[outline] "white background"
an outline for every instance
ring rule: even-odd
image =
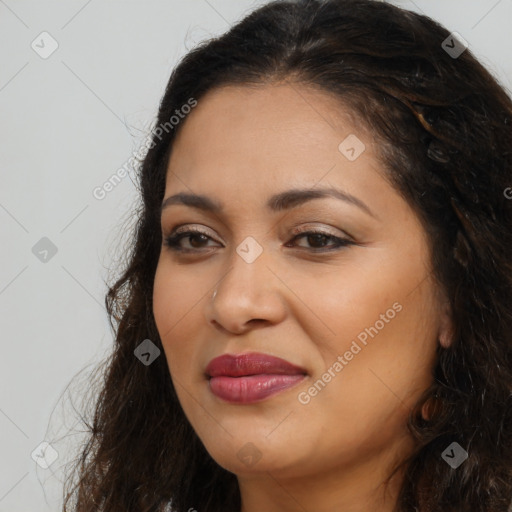
[[[101,201],[91,194],[125,164],[147,134],[171,71],[185,51],[203,38],[221,33],[262,1],[236,0],[77,0],[57,1],[31,0],[0,0],[0,228],[2,259],[0,270],[0,309],[2,328],[0,371],[0,512],[60,511],[62,469],[72,456],[71,447],[80,441],[80,435],[73,431],[75,416],[69,405],[67,386],[76,375],[71,391],[76,404],[91,385],[86,373],[109,352],[113,341],[103,304],[109,268],[116,275],[115,256],[123,256],[123,242],[130,238],[131,209],[137,202],[135,188],[129,175]],[[427,14],[463,36],[476,56],[493,72],[510,92],[512,88],[511,40],[512,0],[420,0],[395,2],[405,8]],[[48,469],[40,468],[30,455],[43,440],[51,442],[59,457]],[[30,47],[46,30],[60,46],[45,60]],[[32,252],[33,246],[45,236],[57,247],[57,253],[44,264]],[[45,48],[50,49],[50,40],[45,39]]]

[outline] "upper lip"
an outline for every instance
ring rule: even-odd
[[[272,374],[287,375],[306,374],[305,370],[283,359],[265,354],[251,352],[253,353],[235,354],[225,354],[211,360],[204,371],[208,377],[217,377],[221,376],[236,377],[264,374]]]

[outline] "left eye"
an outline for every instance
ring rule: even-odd
[[[333,240],[332,247],[327,249],[328,250],[336,249],[336,248],[352,244],[350,240],[342,238],[336,236],[321,232],[309,231],[296,236],[291,240],[294,241],[303,238],[307,239],[308,244],[310,244],[313,249],[322,249],[326,250],[324,243],[329,240]]]

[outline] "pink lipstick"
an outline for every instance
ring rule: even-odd
[[[226,354],[212,359],[204,371],[209,379],[209,387],[213,394],[226,401],[239,404],[247,404],[257,402],[291,387],[303,380],[307,373],[304,369],[294,365],[280,358],[260,353],[247,353],[236,355]]]

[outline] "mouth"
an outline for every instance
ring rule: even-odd
[[[226,354],[213,359],[205,369],[206,376],[209,380],[209,388],[212,393],[219,398],[230,403],[243,404],[259,402],[294,386],[303,380],[307,374],[306,370],[280,358],[260,353],[247,353],[236,355]]]

